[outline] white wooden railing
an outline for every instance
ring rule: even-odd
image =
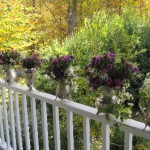
[[[34,150],[39,150],[39,141],[38,136],[39,138],[38,132],[36,106],[36,102],[40,100],[41,104],[42,124],[42,129],[44,150],[50,150],[49,144],[48,129],[47,112],[47,108],[46,103],[52,104],[53,110],[53,116],[54,132],[55,146],[55,150],[61,150],[60,132],[59,115],[59,109],[62,108],[66,111],[67,117],[67,130],[68,146],[68,150],[74,150],[73,118],[73,114],[75,113],[83,117],[83,140],[84,150],[90,150],[90,119],[100,122],[102,125],[102,150],[110,150],[110,127],[115,123],[120,121],[115,120],[113,116],[111,116],[111,120],[108,122],[105,118],[104,114],[97,116],[97,109],[77,103],[66,100],[61,101],[60,99],[55,100],[56,98],[55,96],[37,91],[28,91],[27,88],[16,84],[10,85],[5,84],[1,78],[0,80],[1,93],[0,114],[0,149],[15,150],[24,150],[22,149],[30,150],[32,149],[30,143],[30,138],[28,113],[27,100],[26,96],[30,97],[31,105],[31,112],[32,124],[33,136]],[[120,124],[120,128],[125,132],[124,142],[125,146],[124,150],[132,150],[132,144],[133,134],[150,140],[150,127],[146,127],[144,131],[145,124],[137,121],[128,119]],[[21,126],[20,113],[19,106],[20,106],[18,98],[20,95],[21,93],[22,101],[23,123],[24,127]],[[24,132],[25,144],[23,149],[23,147],[23,134]],[[6,97],[8,97],[8,103],[6,103]],[[23,127],[24,131],[21,131]]]

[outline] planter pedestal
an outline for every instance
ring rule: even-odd
[[[17,76],[15,71],[12,65],[6,65],[4,66],[5,78],[5,82],[8,84],[13,84],[14,83]]]
[[[26,85],[28,86],[29,90],[30,91],[31,91],[35,90],[34,85],[34,77],[35,69],[28,69],[25,71],[26,77]]]
[[[55,92],[56,96],[56,100],[57,98],[58,97],[63,100],[63,99],[67,99],[71,100],[70,96],[71,92],[71,86],[66,80],[64,81],[57,82],[56,89],[56,94]]]

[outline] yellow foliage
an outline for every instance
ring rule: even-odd
[[[51,1],[40,0],[35,2],[34,8],[32,7],[33,3],[29,0],[5,0],[5,3],[0,2],[1,11],[0,9],[0,25],[3,29],[0,29],[0,49],[10,48],[13,46],[20,49],[27,48],[32,45],[36,45],[36,47],[40,47],[44,44],[48,44],[56,38],[60,40],[64,39],[68,34],[68,1],[57,0]],[[92,17],[92,16],[95,11],[97,12],[102,10],[106,10],[110,15],[117,12],[121,15],[124,6],[133,8],[135,11],[139,11],[143,17],[150,9],[150,0],[87,0],[83,0],[78,2],[77,9],[77,26],[76,30],[80,29],[84,23],[84,19],[88,17],[88,18]],[[5,43],[10,42],[7,44]]]
[[[39,15],[38,17],[36,13],[33,14],[33,9],[27,8],[25,7],[17,1],[16,0],[10,1],[6,0],[4,1],[0,1],[0,7],[3,9],[0,9],[0,15],[1,13],[0,22],[0,27],[1,25],[0,33],[0,37],[4,40],[1,40],[0,45],[0,49],[17,49],[21,50],[27,47],[28,47],[34,43],[35,39],[38,40],[40,36],[36,30],[35,31],[36,27],[35,26],[37,22]],[[32,16],[31,14],[32,12]]]

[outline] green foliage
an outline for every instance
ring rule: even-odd
[[[141,97],[140,99],[139,88],[142,87],[144,79],[145,79],[147,73],[150,72],[150,64],[149,66],[150,60],[150,46],[148,40],[149,42],[150,34],[150,27],[149,20],[150,22],[148,15],[146,18],[142,18],[142,19],[138,26],[137,25],[136,34],[138,35],[139,39],[139,43],[137,47],[137,49],[142,49],[145,51],[142,53],[138,54],[134,60],[134,61],[138,62],[139,69],[141,74],[139,77],[137,77],[131,82],[130,87],[128,90],[134,97],[134,105],[133,110],[134,114],[138,112],[142,113],[141,112],[139,105],[142,101]]]
[[[85,18],[85,26],[81,28],[79,32],[73,33],[75,34],[71,37],[66,38],[60,45],[56,45],[55,48],[57,50],[62,49],[62,51],[67,51],[72,54],[76,56],[76,62],[81,65],[85,65],[87,62],[91,57],[100,54],[98,53],[102,53],[110,51],[116,53],[117,57],[121,57],[122,56],[126,59],[133,59],[140,51],[140,50],[136,48],[139,47],[139,36],[135,33],[137,33],[137,28],[141,27],[140,26],[141,18],[135,17],[136,21],[131,18],[133,12],[129,13],[125,12],[123,16],[122,17],[116,14],[112,15],[111,17],[105,13],[103,12],[98,12],[100,13],[95,13],[92,19]],[[129,19],[130,21],[131,22],[127,23]]]
[[[55,95],[55,87],[56,89],[55,85],[56,87],[54,80],[53,80],[49,77],[46,75],[45,75],[39,70],[39,71],[35,73],[37,74],[36,77],[35,82],[36,80],[35,84],[36,88],[37,89],[42,92],[49,93]]]
[[[110,144],[110,149],[113,150],[123,150],[124,148],[124,140],[123,142],[124,136],[124,132],[119,130],[119,124],[116,124],[116,126],[115,124],[111,130],[110,139],[111,139]]]
[[[145,119],[149,116],[146,115],[148,115],[150,107],[150,73],[147,73],[146,77],[143,83],[143,85],[140,89],[139,93],[140,101],[140,107],[142,111],[142,114],[144,118]],[[142,120],[144,121],[146,120],[143,120],[143,117]]]
[[[144,21],[143,19],[143,24],[141,28],[140,33],[141,47],[146,48],[148,50],[150,50],[150,44],[149,40],[150,38],[150,18],[148,15],[147,19],[146,17]]]
[[[134,136],[133,140],[133,144],[134,150],[149,150],[150,148],[150,144],[149,140],[141,138],[142,137]]]
[[[140,89],[141,98],[144,99],[150,99],[150,73],[147,73],[146,77],[144,81],[143,85]]]
[[[110,141],[111,139],[110,144],[110,149],[113,150],[123,150],[124,148],[124,132],[119,130],[119,124],[115,124],[117,125],[113,126],[113,128],[111,128]],[[133,149],[136,150],[149,150],[150,144],[150,142],[147,140],[140,137],[134,136],[133,139]]]

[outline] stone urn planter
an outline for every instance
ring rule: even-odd
[[[56,96],[56,100],[57,98],[58,97],[63,100],[64,99],[66,99],[71,100],[70,96],[71,92],[71,84],[68,84],[70,83],[66,80],[62,80],[64,81],[58,81],[56,87],[56,94],[55,92]]]
[[[34,85],[34,76],[35,72],[36,72],[34,68],[30,69],[26,69],[25,71],[26,79],[26,85],[28,86],[29,90],[30,91],[31,91],[35,90]]]
[[[15,71],[13,65],[5,65],[4,68],[5,76],[5,80],[6,84],[13,84],[14,83],[17,76]]]
[[[106,113],[106,117],[109,113],[109,112],[113,112],[111,111],[113,110],[115,106],[116,97],[117,96],[113,95],[113,89],[109,87],[105,87],[107,86],[103,87],[102,86],[100,96],[97,98],[95,103],[96,107],[98,110],[97,114],[101,112],[105,112]]]

